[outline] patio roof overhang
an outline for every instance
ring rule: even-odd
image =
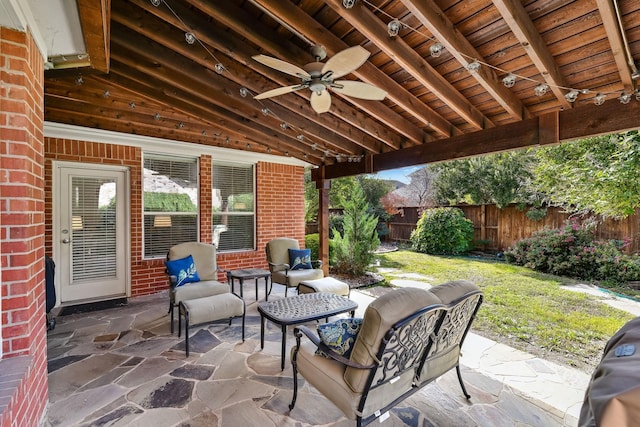
[[[607,132],[636,128],[640,122],[635,58],[640,57],[640,2],[603,0],[478,0],[302,1],[280,0],[186,1],[160,0],[101,1],[101,8],[86,0],[77,0],[90,65],[79,67],[57,59],[45,73],[45,120],[208,145],[295,157],[317,167],[313,178],[319,180],[557,142]],[[314,61],[308,49],[313,43],[325,46],[329,58],[349,46],[361,45],[371,53],[368,61],[345,78],[367,82],[389,92],[384,101],[365,101],[333,93],[330,111],[318,115],[309,105],[309,89],[258,101],[252,96],[281,86],[298,84],[300,80],[256,62],[251,56],[262,53],[299,66]],[[399,35],[390,36],[388,23],[398,20]],[[435,42],[444,46],[440,56],[430,54]]]

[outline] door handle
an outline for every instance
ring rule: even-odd
[[[62,243],[67,244],[71,243],[71,240],[66,238],[62,240]]]

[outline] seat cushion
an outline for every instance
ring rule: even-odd
[[[244,315],[244,304],[241,298],[232,293],[221,293],[223,294],[213,295],[208,297],[186,300],[182,302],[189,315],[189,320],[191,325],[208,322],[240,316]]]
[[[324,272],[320,269],[314,269],[308,270],[290,270],[287,275],[282,271],[273,272],[271,278],[272,282],[281,284],[286,285],[290,287],[297,287],[301,281],[319,279],[324,277]],[[286,280],[288,275],[288,281]]]
[[[331,277],[324,277],[324,278],[313,280],[305,280],[300,282],[298,286],[298,291],[300,294],[318,292],[325,292],[332,293],[343,296],[348,296],[350,293],[350,288],[348,284]]]
[[[227,284],[215,281],[202,281],[195,283],[189,283],[183,286],[174,289],[174,304],[178,304],[183,301],[211,296],[230,292],[230,288]]]
[[[374,357],[377,353],[382,339],[385,334],[393,324],[424,307],[440,303],[439,299],[429,291],[423,289],[407,287],[394,290],[379,297],[370,304],[365,311],[362,327],[354,345],[351,356],[351,360],[362,365],[368,365],[374,363]],[[355,392],[360,392],[364,389],[367,378],[367,371],[348,367],[345,371],[345,380]]]

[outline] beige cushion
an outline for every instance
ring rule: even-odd
[[[289,264],[289,256],[288,249],[300,249],[299,243],[296,239],[288,238],[275,238],[268,242],[266,246],[267,261],[276,264]],[[273,267],[272,272],[284,270],[284,267]],[[277,282],[281,284],[286,282]]]
[[[435,304],[440,304],[440,300],[430,292],[422,289],[408,287],[393,290],[373,301],[367,308],[364,315],[362,327],[354,345],[350,359],[358,364],[368,365],[374,363],[374,358],[378,351],[381,340],[384,335],[393,324],[421,308]],[[363,392],[369,371],[354,368],[346,367],[344,379],[354,392]]]
[[[192,325],[244,315],[244,303],[239,297],[232,293],[224,293],[217,295],[195,299],[187,300],[182,302],[189,315],[189,320]]]
[[[201,281],[212,280],[217,280],[218,276],[216,260],[216,249],[214,245],[205,243],[195,242],[188,242],[176,245],[170,248],[168,254],[168,259],[171,260],[180,259],[192,255],[196,269],[201,280]]]
[[[288,273],[288,282],[284,271],[279,271],[272,274],[271,279],[273,283],[277,283],[286,285],[290,287],[297,287],[301,281],[319,279],[324,277],[324,272],[320,269],[302,269],[298,270],[290,270]]]
[[[201,298],[230,292],[230,289],[228,285],[217,281],[208,280],[204,281],[188,283],[179,287],[174,288],[174,304],[178,304],[183,301]]]
[[[318,292],[325,292],[332,293],[343,296],[348,296],[350,289],[348,284],[331,277],[324,277],[324,278],[313,280],[305,280],[300,282],[298,286],[298,294]]]
[[[430,291],[438,297],[443,304],[447,305],[464,296],[465,294],[479,290],[477,286],[471,282],[464,280],[456,280],[432,287]]]

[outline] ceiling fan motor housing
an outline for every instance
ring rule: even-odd
[[[311,77],[308,82],[308,86],[311,91],[319,93],[327,87],[332,81],[331,79],[327,80],[323,78],[322,70],[325,64],[320,62],[311,62],[302,67]]]

